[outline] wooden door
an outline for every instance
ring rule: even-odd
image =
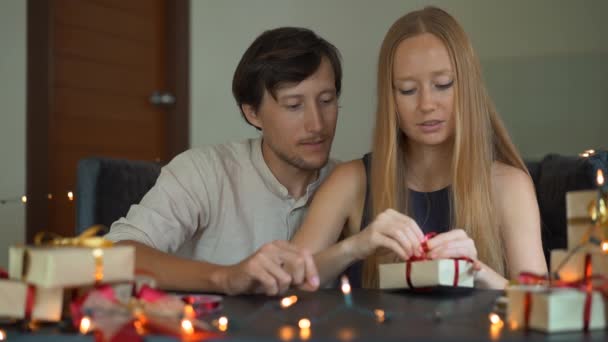
[[[176,37],[186,17],[187,11],[178,20],[176,7],[187,8],[186,1],[162,0],[31,0],[28,4],[28,20],[45,18],[43,25],[27,24],[34,32],[28,33],[28,47],[32,48],[33,42],[47,39],[46,43],[34,48],[44,50],[46,58],[37,60],[47,65],[46,73],[28,74],[28,238],[41,229],[64,235],[73,235],[75,224],[75,201],[67,195],[76,190],[76,166],[79,159],[96,156],[164,162],[188,147],[187,102],[187,67],[181,65],[188,51],[174,42],[179,39],[184,46],[184,37]],[[151,104],[151,96],[156,92],[167,92],[166,104]],[[46,99],[45,106],[33,102],[37,94],[34,88]],[[38,66],[32,65],[35,51],[30,51],[28,65],[35,71]],[[45,90],[33,78],[37,77],[46,81]],[[36,150],[29,149],[32,144],[37,146]],[[48,32],[41,32],[46,25]],[[29,82],[36,82],[37,88]]]

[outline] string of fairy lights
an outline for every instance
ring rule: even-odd
[[[351,286],[347,277],[343,276],[341,280],[341,291],[343,295],[343,302],[325,314],[317,316],[301,316],[294,320],[285,315],[285,311],[297,304],[300,299],[295,295],[285,296],[279,300],[274,299],[266,302],[257,309],[242,317],[235,317],[221,316],[210,321],[196,317],[195,311],[191,305],[186,305],[180,316],[180,335],[187,340],[195,334],[197,328],[208,331],[213,331],[221,333],[229,333],[243,329],[253,324],[255,320],[268,314],[276,313],[275,321],[281,323],[276,334],[281,341],[291,341],[297,334],[301,340],[307,340],[311,337],[313,328],[325,324],[330,324],[331,319],[340,313],[351,312],[368,318],[379,324],[406,319],[428,320],[438,324],[453,319],[461,319],[481,311],[464,312],[460,311],[450,312],[437,311],[423,312],[387,311],[380,308],[371,309],[357,305],[353,300]],[[86,310],[78,326],[78,333],[85,335],[92,333],[95,329],[95,318],[106,315],[114,316],[118,312],[106,309]],[[494,308],[484,309],[484,313],[488,313],[490,336],[494,339],[499,338],[504,324],[500,308],[496,304]],[[136,332],[141,335],[146,335],[144,323],[148,318],[135,315],[133,325]],[[337,332],[345,337],[354,335],[355,331],[350,328],[343,328]],[[0,329],[0,341],[7,340],[7,333]],[[210,316],[217,312],[214,311],[202,316]]]
[[[20,197],[4,198],[0,199],[0,205],[5,205],[9,204],[18,203],[27,204],[28,202],[36,199],[41,200],[45,200],[49,201],[54,200],[58,200],[58,198],[66,198],[70,202],[74,200],[75,196],[73,191],[68,191],[63,195],[59,196],[59,195],[55,196],[55,195],[51,193],[41,196],[32,197],[32,196],[23,195]]]
[[[301,340],[307,340],[311,337],[313,328],[325,324],[330,324],[331,319],[340,313],[351,312],[366,317],[378,324],[406,319],[429,320],[438,324],[452,319],[460,319],[464,317],[468,317],[476,312],[464,312],[460,311],[454,312],[432,311],[424,313],[419,312],[389,311],[379,308],[371,309],[357,305],[353,300],[351,286],[347,277],[343,276],[341,280],[341,290],[344,301],[328,312],[318,316],[301,316],[294,320],[283,313],[298,303],[299,299],[296,295],[291,295],[278,300],[270,300],[263,304],[257,309],[242,317],[235,317],[221,316],[209,322],[195,317],[194,310],[191,305],[186,305],[181,316],[180,328],[182,337],[187,338],[194,334],[197,327],[209,331],[216,331],[222,333],[234,332],[248,327],[253,324],[255,320],[268,314],[275,313],[275,321],[279,323],[277,334],[280,339],[284,341],[292,340],[297,334]],[[500,336],[500,332],[504,324],[501,314],[494,312],[495,307],[484,311],[488,313],[490,335],[496,338]],[[94,330],[95,322],[95,315],[101,311],[87,312],[80,322],[79,329],[80,334],[89,334]],[[344,335],[351,335],[355,333],[352,329],[341,329],[338,333]],[[145,334],[137,320],[133,324],[138,333]]]

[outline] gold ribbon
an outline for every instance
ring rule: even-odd
[[[113,242],[102,237],[96,236],[99,232],[108,230],[102,225],[95,225],[88,228],[79,235],[75,237],[63,237],[57,234],[49,232],[40,232],[35,235],[34,242],[37,246],[48,245],[58,247],[79,247],[92,248],[92,252],[95,262],[95,282],[100,283],[103,279],[103,248],[108,248],[113,246]]]
[[[106,227],[102,225],[95,225],[88,228],[78,236],[74,237],[63,237],[57,234],[49,232],[40,232],[35,235],[34,240],[35,245],[67,246],[94,248],[107,248],[113,246],[113,242],[95,235],[102,231],[106,231]]]
[[[586,231],[581,240],[581,243],[588,241],[591,236],[594,235],[594,231],[597,230],[601,236],[596,236],[601,240],[608,238],[608,211],[605,198],[601,197],[599,201],[599,209],[598,206],[598,200],[591,200],[587,206],[588,216],[584,217],[575,217],[568,219],[568,225],[584,225],[588,226]]]

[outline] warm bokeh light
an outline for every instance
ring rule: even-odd
[[[385,314],[384,310],[379,309],[373,310],[376,317],[377,322],[381,323],[385,321]]]
[[[285,341],[289,341],[295,338],[295,329],[291,326],[287,325],[283,325],[285,326],[280,327],[278,334],[280,340]]]
[[[309,329],[300,329],[299,335],[300,339],[301,340],[305,341],[309,339],[311,335],[311,330]]]
[[[189,318],[193,318],[196,316],[195,311],[192,306],[193,305],[185,305],[184,308],[184,317]]]
[[[283,308],[287,308],[291,306],[297,302],[298,298],[297,296],[293,295],[292,296],[286,297],[281,300],[281,307]]]
[[[49,193],[48,195],[47,193],[47,199],[52,200],[53,199],[53,195]]]
[[[68,199],[71,201],[73,201],[74,197],[72,190],[71,192],[70,190],[67,194]]]
[[[21,197],[21,202],[23,203],[27,203],[27,195],[26,197],[25,195]]]
[[[145,335],[146,333],[145,326],[144,328],[144,323],[140,320],[135,320],[133,323],[135,329],[138,335]]]
[[[350,341],[354,339],[355,337],[355,332],[353,329],[349,328],[343,328],[338,331],[337,336],[340,341]]]
[[[341,278],[341,289],[344,295],[345,294],[350,294],[351,290],[351,286],[348,279],[344,274]]]
[[[1,329],[0,330],[0,341],[3,341],[7,339],[6,333]]]
[[[493,325],[500,324],[502,321],[500,317],[500,316],[495,313],[491,313],[489,316],[489,319],[490,321]]]
[[[606,253],[608,253],[608,241],[603,241],[601,245],[602,251]]]
[[[223,316],[218,319],[218,329],[223,332],[227,331],[228,327],[228,321],[227,317]]]
[[[597,175],[596,179],[598,187],[599,186],[603,186],[605,180],[604,178],[603,171],[600,169],[597,170]]]
[[[86,334],[90,331],[91,325],[91,321],[89,317],[88,316],[84,316],[81,320],[80,323],[79,330],[81,334]]]
[[[300,329],[309,329],[311,326],[311,321],[308,319],[304,318],[299,320],[298,325]]]
[[[192,322],[188,319],[183,319],[181,322],[181,326],[182,330],[184,333],[189,335],[194,333],[194,328]]]

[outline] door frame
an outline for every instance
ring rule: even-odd
[[[27,47],[26,150],[26,192],[28,200],[26,208],[26,242],[31,243],[35,234],[39,231],[43,231],[47,225],[49,216],[47,197],[49,186],[47,172],[49,164],[48,141],[49,120],[51,113],[51,77],[50,73],[52,60],[51,0],[27,0]],[[166,4],[167,22],[166,68],[167,90],[175,94],[177,101],[172,107],[166,110],[172,119],[168,121],[167,150],[169,159],[189,148],[190,94],[190,0],[167,0]]]

